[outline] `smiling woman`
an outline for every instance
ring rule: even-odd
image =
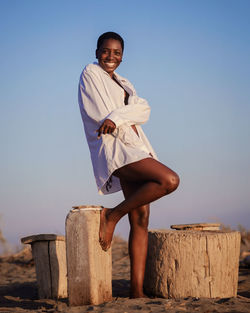
[[[126,79],[114,72],[121,63],[124,47],[124,42],[120,35],[113,32],[108,32],[101,35],[98,40],[96,53],[97,63],[87,65],[81,74],[79,86],[79,103],[86,136],[90,151],[95,177],[100,194],[107,194],[122,190],[125,200],[112,209],[103,208],[101,212],[99,235],[99,239],[102,249],[106,251],[110,247],[115,227],[118,222],[124,215],[128,214],[131,228],[129,239],[129,251],[131,263],[131,298],[144,297],[143,290],[143,284],[147,251],[149,208],[150,203],[172,192],[178,187],[179,181],[178,175],[163,164],[159,162],[155,153],[140,125],[146,123],[149,118],[150,108],[146,100],[137,96],[133,85]]]
[[[116,39],[114,38],[105,39],[106,35],[104,34],[100,36],[97,44],[96,57],[99,61],[99,65],[112,77],[115,70],[120,64],[122,61],[122,57],[123,53],[124,45],[123,39],[117,34]]]

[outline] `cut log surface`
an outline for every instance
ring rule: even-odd
[[[185,224],[171,225],[171,229],[182,230],[201,230],[205,231],[210,230],[212,231],[221,229],[220,228],[221,224],[217,223],[193,223],[191,224]]]
[[[82,209],[87,210],[102,210],[102,206],[90,205],[82,205],[78,206],[73,206],[71,211]]]
[[[213,298],[218,297],[224,298],[229,297],[235,297],[237,294],[238,272],[240,247],[240,233],[235,231],[226,232],[220,231],[196,231],[151,230],[149,233],[148,253],[145,276],[144,287],[147,293],[157,296],[168,298],[199,297]]]
[[[21,242],[25,244],[32,244],[33,242],[40,241],[53,241],[51,240],[65,241],[65,237],[64,236],[60,236],[55,234],[36,234],[38,235],[33,235],[22,238],[21,237]]]
[[[101,207],[89,206],[85,207],[77,207],[69,213],[66,219],[66,243],[68,278],[68,290],[69,304],[72,306],[87,304],[98,304],[112,300],[112,275],[111,248],[106,252],[102,250],[99,241],[99,236],[100,214]]]

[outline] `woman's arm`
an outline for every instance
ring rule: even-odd
[[[106,92],[105,87],[103,83],[96,73],[89,70],[86,70],[81,77],[79,85],[79,101],[81,109],[86,114],[92,119],[95,120],[98,125],[102,125],[105,120],[108,119],[114,122],[117,128],[118,127],[126,123],[127,125],[142,124],[148,120],[150,112],[150,108],[146,100],[142,99],[135,95],[131,95],[128,101],[128,105],[120,107],[110,112],[111,104]]]
[[[128,101],[128,105],[121,107],[118,108],[112,111],[107,117],[109,119],[113,121],[116,125],[118,127],[125,123],[128,125],[144,124],[148,121],[150,113],[150,108],[146,100],[135,95],[130,95]]]

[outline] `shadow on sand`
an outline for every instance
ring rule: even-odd
[[[37,310],[41,308],[49,309],[53,308],[53,305],[51,305],[45,302],[35,302],[38,298],[37,290],[37,286],[36,283],[32,282],[30,283],[16,283],[10,284],[7,286],[1,286],[0,289],[0,307],[17,308],[19,308],[31,310]],[[8,296],[5,295],[7,294]]]
[[[113,280],[112,283],[112,291],[113,297],[117,297],[124,298],[130,297],[129,296],[130,280],[121,279],[117,279],[119,280]]]

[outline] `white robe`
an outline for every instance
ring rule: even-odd
[[[156,155],[144,133],[140,125],[148,121],[150,113],[150,108],[146,100],[137,96],[133,85],[126,79],[115,73],[114,74],[116,79],[127,92],[129,96],[127,105],[124,104],[124,90],[110,77],[108,73],[101,68],[98,63],[86,65],[80,77],[78,99],[86,137],[89,146],[94,173],[99,193],[102,194],[109,194],[121,190],[120,182],[118,178],[111,175],[115,170],[125,165],[150,157],[157,159]],[[111,134],[102,135],[98,140],[96,131],[107,118],[113,121],[116,125],[115,131]],[[135,125],[139,135],[138,137],[130,125]]]

